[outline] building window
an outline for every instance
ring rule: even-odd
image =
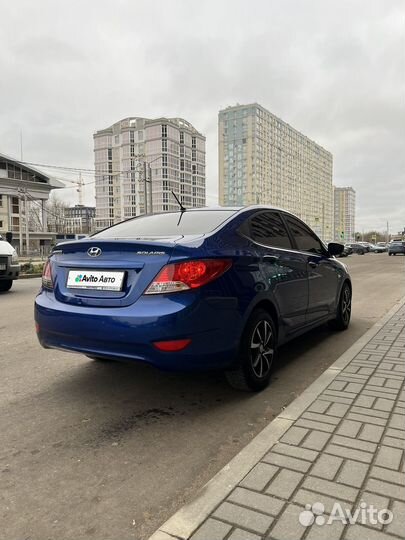
[[[3,195],[0,195],[0,207],[3,207]]]
[[[162,152],[167,152],[167,141],[166,139],[162,139]]]
[[[111,161],[112,159],[112,148],[108,148],[108,161]]]
[[[162,127],[161,134],[162,132],[162,138],[167,138],[167,125],[163,124]]]
[[[162,178],[168,178],[168,173],[167,168],[163,168],[162,171]]]
[[[163,154],[162,157],[162,165],[163,167],[167,167],[168,160],[167,155],[168,154]]]
[[[16,197],[12,197],[12,213],[14,214],[18,214],[19,212],[19,199]]]
[[[180,131],[180,144],[184,144],[184,132]]]
[[[194,135],[192,138],[192,148],[196,149],[194,148],[196,148],[196,138]]]

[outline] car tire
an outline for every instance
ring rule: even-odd
[[[7,279],[9,280],[0,280],[0,292],[6,292],[10,290],[12,286],[13,282],[11,279]]]
[[[343,331],[347,329],[349,325],[351,316],[352,296],[352,291],[350,286],[348,282],[345,282],[342,288],[340,296],[335,319],[329,321],[329,327],[335,330]]]
[[[268,312],[262,309],[257,309],[251,315],[245,327],[241,341],[238,356],[238,364],[236,369],[229,370],[225,373],[228,383],[235,389],[247,391],[260,391],[268,386],[275,361],[277,353],[277,335],[276,326],[272,318]]]

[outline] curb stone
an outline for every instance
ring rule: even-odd
[[[380,330],[405,303],[405,296],[383,317],[377,322],[344,353],[299,396],[267,426],[206,484],[199,491],[194,500],[182,507],[153,533],[148,540],[188,540],[193,533],[223,500],[282,436],[311,403],[324,391],[331,382],[353,359],[361,350]]]

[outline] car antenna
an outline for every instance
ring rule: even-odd
[[[186,211],[187,210],[183,205],[182,203],[172,189],[171,192],[173,196],[179,205],[182,213]]]

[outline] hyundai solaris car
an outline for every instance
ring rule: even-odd
[[[328,323],[335,329],[344,330],[350,325],[352,286],[346,266],[335,258],[344,249],[341,244],[330,243],[327,248],[303,221],[283,210],[261,206],[240,208],[205,208],[136,217],[108,228],[86,239],[59,244],[52,252],[44,269],[41,289],[35,301],[35,319],[38,338],[43,347],[80,352],[92,358],[144,362],[165,370],[224,370],[228,380],[235,388],[260,391],[268,384],[279,346],[321,324]]]

